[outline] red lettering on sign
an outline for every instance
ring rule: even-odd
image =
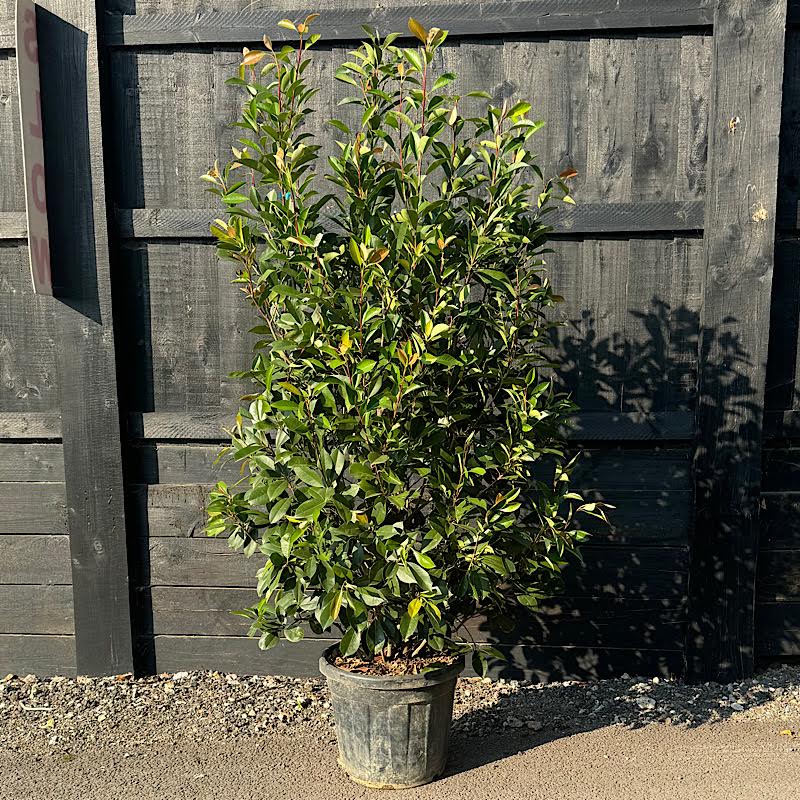
[[[38,284],[43,285],[49,285],[51,268],[50,265],[50,255],[49,240],[35,236],[31,238],[29,245],[31,249],[32,258],[38,277]]]
[[[31,121],[29,128],[30,134],[35,137],[41,139],[43,138],[42,129],[41,107],[40,90],[36,89],[36,96],[35,109],[36,115],[36,119]]]
[[[46,214],[46,200],[44,167],[42,163],[35,163],[31,170],[31,190],[35,206],[40,213]]]
[[[36,33],[35,16],[34,12],[28,10],[25,14],[25,23],[24,40],[26,53],[31,62],[38,63],[38,46]]]

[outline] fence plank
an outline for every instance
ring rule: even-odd
[[[64,478],[63,451],[60,444],[12,444],[0,442],[0,481],[10,481],[63,482]]]
[[[0,411],[0,438],[17,439],[57,440],[61,438],[61,425],[60,412],[14,412]]]
[[[68,585],[0,585],[0,634],[74,634],[72,587]]]
[[[5,672],[25,675],[31,673],[41,676],[72,676],[76,675],[75,637],[71,635],[0,634],[0,662]]]
[[[507,2],[470,3],[460,2],[436,4],[434,18],[437,26],[450,31],[452,36],[512,34],[541,32],[705,26],[712,22],[711,3],[706,0],[661,0],[656,5],[649,0],[573,0],[567,5],[561,0],[515,0]],[[106,43],[116,45],[138,45],[190,44],[257,41],[265,31],[277,41],[288,37],[276,25],[283,18],[304,17],[305,11],[254,9],[239,11],[222,11],[155,13],[112,17],[106,31]],[[395,30],[405,33],[408,16],[420,15],[420,6],[404,6],[354,7],[327,11],[315,29],[329,40],[354,40],[363,37],[362,24],[378,26],[383,34]]]
[[[786,0],[733,0],[720,4],[715,12],[713,62],[714,95],[710,117],[709,156],[705,243],[706,277],[700,346],[695,473],[697,516],[692,544],[690,628],[687,645],[690,674],[696,678],[728,681],[751,674],[754,666],[754,611],[761,457],[761,436],[774,243],[777,168],[786,9]],[[731,342],[741,356],[731,373]]]
[[[39,47],[50,56],[40,61],[44,130],[58,130],[59,136],[45,136],[51,241],[57,242],[61,272],[54,283],[61,286],[57,311],[58,354],[61,389],[62,429],[73,577],[77,668],[82,675],[129,672],[133,667],[123,485],[112,314],[100,96],[96,6],[83,0],[51,0],[38,16]]]
[[[67,532],[67,520],[64,483],[41,483],[27,482],[21,483],[7,482],[0,484],[0,533],[19,534],[62,534]]]
[[[0,584],[6,585],[23,584],[45,584],[62,585],[71,584],[71,573],[69,539],[67,535],[17,534],[8,535],[0,535]]]
[[[700,231],[703,227],[704,205],[702,201],[617,203],[588,203],[570,207],[564,206],[548,215],[547,222],[556,233],[581,234],[594,234],[630,232]],[[169,208],[122,208],[115,211],[119,234],[124,238],[141,239],[153,238],[210,239],[209,226],[214,219],[220,216],[220,209],[204,208],[187,209]]]

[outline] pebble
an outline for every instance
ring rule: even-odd
[[[137,678],[126,676],[41,679],[8,675],[0,683],[0,747],[16,751],[28,746],[69,757],[90,741],[124,743],[130,750],[140,741],[172,742],[182,734],[209,738],[255,736],[310,728],[323,737],[330,737],[334,718],[325,681],[268,676],[242,676],[212,672],[182,672]],[[589,682],[567,680],[544,684],[462,677],[457,686],[454,710],[454,736],[484,738],[504,729],[509,737],[546,729],[560,735],[615,724],[633,727],[652,725],[696,726],[735,714],[747,719],[773,720],[776,729],[800,730],[800,667],[781,666],[749,680],[727,685],[689,685],[664,677],[627,677]]]

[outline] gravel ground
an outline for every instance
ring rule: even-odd
[[[130,677],[39,680],[33,676],[8,676],[0,682],[0,798],[77,797],[151,797],[139,788],[131,796],[125,793],[135,772],[148,785],[140,766],[168,765],[184,751],[173,787],[159,789],[158,800],[188,797],[218,797],[217,790],[202,795],[201,786],[211,768],[202,764],[210,758],[223,773],[239,760],[268,766],[272,758],[288,777],[311,758],[315,769],[335,757],[335,735],[327,690],[322,680],[186,672],[136,679]],[[571,681],[544,685],[462,678],[457,687],[453,740],[455,772],[477,770],[485,782],[497,766],[527,754],[538,765],[548,746],[556,756],[563,742],[587,742],[583,735],[598,739],[588,747],[593,758],[605,745],[608,759],[618,752],[637,752],[632,742],[646,751],[650,739],[662,742],[655,750],[688,748],[688,761],[717,735],[724,744],[710,750],[708,775],[715,757],[755,737],[746,752],[751,756],[775,754],[793,770],[790,797],[800,783],[800,667],[781,667],[764,672],[752,680],[728,685],[707,684],[694,686],[664,680],[632,678],[586,683]],[[118,783],[72,795],[57,783],[40,786],[31,772],[60,773],[72,783],[106,762],[102,775],[116,774]],[[725,797],[772,797],[768,785],[757,785],[753,794],[730,792]],[[228,794],[232,797],[301,797],[291,793]],[[345,781],[340,795],[323,795],[331,798],[363,796]],[[765,780],[781,783],[780,770],[771,769]],[[693,788],[692,798],[717,797]],[[652,756],[642,756],[645,769],[655,763]],[[631,797],[649,797],[640,786]],[[610,781],[626,773],[609,771]],[[599,791],[578,800],[606,796]],[[497,788],[509,782],[497,776]],[[746,764],[739,752],[734,763]]]

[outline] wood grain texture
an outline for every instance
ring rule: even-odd
[[[453,2],[436,6],[435,19],[437,26],[450,31],[452,36],[591,30],[708,25],[711,21],[710,3],[699,0],[664,0],[655,5],[647,0],[573,0],[567,5],[561,0],[510,0],[476,4],[465,2]],[[110,19],[106,31],[106,43],[114,45],[188,44],[256,41],[266,30],[276,41],[287,38],[276,24],[284,17],[302,17],[306,11],[284,9],[276,11],[263,9],[220,11],[199,9],[195,12],[132,14]],[[355,8],[341,8],[327,12],[315,28],[327,39],[353,40],[361,38],[363,24],[378,26],[384,32],[399,30],[405,34],[407,17],[419,13],[419,6],[409,5],[376,8],[362,5]]]
[[[5,444],[0,441],[0,481],[26,481],[49,482],[63,482],[64,478],[63,451],[59,444]]]
[[[5,240],[18,240],[27,238],[27,221],[24,212],[6,211],[0,211],[0,241]]]
[[[58,242],[63,288],[56,307],[57,353],[61,386],[62,429],[71,556],[78,671],[85,674],[119,674],[133,668],[124,500],[110,276],[96,6],[79,0],[47,0],[46,11],[37,16],[39,47],[52,56],[40,61],[51,240]]]
[[[572,188],[579,206],[564,213],[557,227],[565,233],[694,230],[702,228],[701,200],[704,185],[709,82],[710,37],[645,35],[639,37],[620,35],[542,39],[519,37],[450,40],[437,55],[436,69],[456,72],[454,90],[462,94],[477,88],[487,88],[494,102],[529,100],[547,125],[531,140],[544,173],[550,177],[570,165],[579,171]],[[225,162],[239,135],[233,127],[243,101],[241,90],[224,84],[239,63],[240,51],[222,47],[209,50],[113,51],[109,62],[113,89],[110,120],[111,140],[119,169],[113,189],[121,235],[136,237],[208,237],[208,223],[217,215],[199,178],[218,159]],[[317,112],[307,120],[307,129],[322,145],[318,184],[321,189],[328,156],[336,153],[335,134],[324,122],[331,117],[352,118],[354,109],[337,105],[347,88],[329,78],[346,57],[346,49],[323,42],[314,49],[307,77],[321,90],[312,103]],[[465,113],[484,113],[484,100],[464,99]]]
[[[56,362],[56,339],[53,305],[49,298],[33,295],[27,246],[13,243],[0,245],[0,412],[56,412],[59,408],[59,379]]]
[[[691,626],[687,644],[691,676],[728,681],[752,674],[754,662],[754,611],[761,460],[761,434],[773,264],[777,172],[783,57],[786,10],[786,0],[731,0],[718,4],[714,22],[713,99],[710,113],[708,186],[706,194],[705,283],[700,348],[695,476],[697,516],[692,543],[692,586]],[[739,361],[732,364],[731,341],[735,342]]]
[[[74,634],[74,627],[71,586],[0,585],[0,634]],[[0,660],[0,669],[5,667]]]
[[[30,584],[43,585],[66,585],[71,583],[71,572],[69,539],[67,535],[18,534],[14,535],[0,535],[0,585]]]
[[[23,191],[22,145],[20,133],[19,105],[15,56],[13,52],[4,52],[0,51],[0,142],[4,163],[0,175],[0,238],[24,238],[24,232],[21,237],[3,235],[12,232],[6,226],[12,219],[3,220],[3,215],[9,212],[22,212],[24,217],[25,202]],[[0,48],[4,38],[4,31],[0,26]],[[11,38],[13,42],[13,17],[12,15]]]
[[[23,675],[32,674],[43,677],[58,676],[73,677],[76,673],[75,637],[71,635],[38,635],[0,634],[0,664],[4,673]]]
[[[67,532],[67,514],[64,483],[0,483],[0,533],[19,534],[62,534]]]
[[[20,439],[57,440],[61,439],[61,421],[60,412],[8,412],[0,411],[0,439]]]
[[[697,338],[700,324],[702,244],[696,239],[621,239],[556,242],[547,260],[550,280],[566,301],[558,306],[556,317],[567,324],[555,332],[560,363],[554,375],[558,385],[569,391],[584,412],[611,411],[650,413],[693,409],[696,390]]]

